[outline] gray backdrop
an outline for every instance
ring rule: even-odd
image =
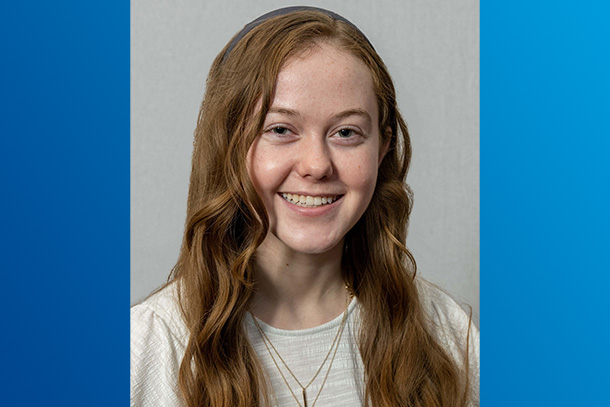
[[[419,273],[448,290],[460,303],[472,305],[474,322],[479,322],[479,3],[475,0],[404,0],[384,1],[344,0],[340,1],[311,1],[304,4],[330,9],[348,18],[365,33],[385,62],[395,82],[400,108],[408,123],[413,145],[413,159],[408,181],[416,195],[407,244],[416,258]],[[259,1],[131,0],[131,302],[136,302],[165,281],[177,258],[184,224],[193,135],[206,77],[213,58],[243,25],[270,10],[296,3],[267,0]]]

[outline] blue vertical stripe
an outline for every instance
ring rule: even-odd
[[[605,2],[518,1],[514,2],[481,2],[481,254],[482,406],[570,406],[609,405],[610,361],[608,326],[610,271],[609,251],[610,241],[609,189],[610,185],[610,97],[609,6]]]
[[[129,3],[120,1],[88,2],[78,1],[44,2],[4,2],[0,9],[0,36],[1,40],[0,91],[2,102],[0,129],[2,140],[0,155],[2,255],[0,261],[2,280],[0,306],[2,310],[0,406],[110,406],[127,405],[129,393]]]

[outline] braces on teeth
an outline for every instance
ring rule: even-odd
[[[282,197],[286,200],[290,202],[299,206],[308,207],[314,207],[332,203],[338,199],[338,196],[333,196],[323,197],[317,196],[317,197],[286,193],[281,193]]]

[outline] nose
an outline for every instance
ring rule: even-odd
[[[317,180],[323,180],[331,177],[333,173],[333,166],[330,149],[323,138],[316,137],[308,140],[302,140],[302,142],[298,159],[297,168],[299,175],[305,178],[311,178]]]

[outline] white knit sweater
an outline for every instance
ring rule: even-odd
[[[188,336],[175,300],[175,286],[171,285],[131,309],[131,407],[183,406],[177,383],[178,371],[183,355]],[[348,315],[345,328],[327,380],[323,387],[315,406],[320,407],[351,407],[364,405],[363,366],[357,347],[357,337],[359,318],[358,302],[354,299],[347,309]],[[260,325],[286,363],[303,385],[309,382],[324,359],[340,326],[343,315],[339,315],[336,319],[314,328],[292,331],[278,329],[259,321]],[[435,332],[439,340],[459,364],[463,359],[469,318],[453,299],[433,285],[420,280],[419,287],[425,309],[435,327]],[[249,338],[265,369],[275,394],[277,406],[298,407],[295,395],[302,406],[302,391],[276,356],[276,360],[295,397],[282,378],[249,314],[246,320],[246,328]],[[469,360],[473,395],[472,406],[478,406],[479,374],[479,331],[473,324],[470,331]],[[311,407],[319,391],[330,362],[330,356],[317,378],[307,389],[308,406]]]

